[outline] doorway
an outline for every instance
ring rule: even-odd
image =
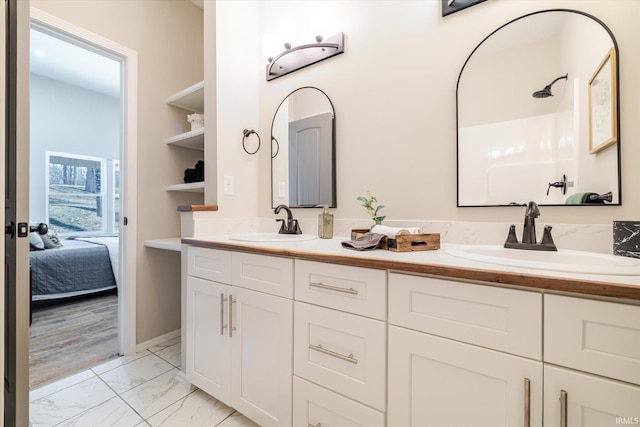
[[[126,355],[135,352],[135,198],[137,63],[136,52],[31,7],[31,53],[30,221],[48,223],[50,232],[40,237],[47,244],[47,238],[60,242],[69,254],[58,253],[62,263],[57,272],[84,266],[86,276],[78,278],[77,272],[59,282],[70,283],[68,288],[49,286],[47,249],[30,252],[30,257],[37,258],[45,273],[39,275],[32,260],[33,322],[46,320],[52,325],[67,321],[67,337],[57,341],[45,336],[52,326],[32,327],[41,339],[62,350],[86,348],[75,357],[61,357],[59,376],[68,376],[73,368],[69,362],[76,364],[78,370],[94,366],[101,356],[105,360],[118,354]],[[56,372],[46,372],[52,365],[38,372],[41,384],[56,379]],[[85,346],[93,346],[102,356],[90,355]],[[46,343],[40,349],[44,355],[49,351]],[[78,329],[78,323],[84,323],[85,330]],[[90,252],[99,252],[88,258]]]

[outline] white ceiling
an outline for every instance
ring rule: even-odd
[[[85,47],[80,46],[37,30],[32,29],[30,33],[30,50],[31,72],[37,74],[114,97],[120,97],[120,62],[98,53]]]

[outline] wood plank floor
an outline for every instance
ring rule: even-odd
[[[117,294],[112,294],[81,298],[76,300],[33,310],[33,319],[30,331],[30,389],[52,381],[92,367],[118,356],[117,305]]]

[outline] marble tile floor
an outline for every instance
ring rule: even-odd
[[[189,390],[176,379],[180,364],[180,340],[174,340],[127,357],[120,357],[63,379],[32,390],[30,394],[30,427],[160,427],[180,427],[184,426],[209,427],[260,427],[245,417],[200,390]]]

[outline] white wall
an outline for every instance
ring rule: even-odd
[[[475,46],[495,29],[513,19],[531,12],[554,8],[577,9],[594,15],[610,27],[618,42],[620,50],[621,119],[623,207],[545,207],[540,220],[546,223],[609,223],[615,219],[636,217],[640,209],[640,194],[633,189],[640,176],[634,161],[640,154],[640,146],[634,143],[640,136],[640,129],[635,124],[640,105],[640,58],[637,41],[640,37],[640,3],[633,1],[592,0],[587,2],[576,0],[491,0],[443,18],[440,11],[440,1],[356,1],[324,2],[263,1],[259,3],[259,33],[254,41],[254,49],[260,51],[263,33],[277,33],[281,16],[293,16],[304,27],[308,26],[310,11],[320,9],[331,15],[325,36],[341,31],[345,33],[345,53],[323,62],[269,82],[264,79],[264,64],[259,53],[255,55],[259,77],[260,134],[264,140],[269,138],[272,117],[281,101],[293,90],[302,86],[316,86],[328,94],[336,109],[338,204],[336,218],[367,218],[356,197],[370,190],[385,206],[384,211],[388,219],[478,221],[514,221],[522,218],[522,208],[456,208],[456,84],[461,67]],[[219,200],[221,216],[270,216],[270,150],[260,150],[257,176],[255,159],[236,156],[218,160],[229,170],[258,185],[247,185],[242,194]],[[247,120],[253,121],[253,100],[240,100],[230,93],[218,97],[218,109],[235,108],[234,121],[242,121],[240,103],[249,109]],[[218,27],[217,39],[234,44],[234,35]],[[218,76],[219,85],[238,84],[237,76]],[[315,217],[319,210],[308,209],[295,211],[297,217]],[[256,23],[245,20],[244,28],[248,30]],[[233,132],[239,135],[243,127],[237,125]]]
[[[31,73],[30,86],[30,221],[45,222],[45,209],[46,151],[53,151],[118,160],[120,156],[120,99]]]
[[[178,205],[201,204],[203,196],[165,192],[164,186],[182,182],[184,169],[193,166],[203,153],[197,151],[166,146],[164,139],[187,129],[186,114],[165,104],[164,100],[169,96],[203,79],[203,11],[188,0],[132,0],[124,1],[102,0],[83,1],[65,0],[31,0],[32,6],[137,51],[138,55],[138,129],[137,166],[138,196],[137,253],[129,255],[137,260],[137,343],[144,342],[180,328],[180,256],[174,252],[145,248],[144,240],[180,235]]]

